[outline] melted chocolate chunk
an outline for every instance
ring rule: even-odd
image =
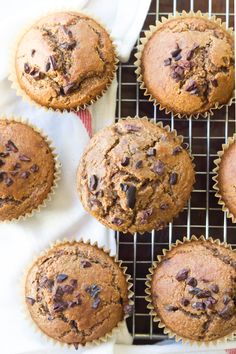
[[[189,299],[186,298],[182,298],[181,300],[181,304],[185,307],[189,305],[190,303]]]
[[[210,286],[210,290],[215,293],[219,293],[219,286],[217,284],[213,284]]]
[[[26,297],[27,304],[28,302],[31,306],[35,304],[34,303],[37,301],[33,298],[31,297]]]
[[[172,59],[170,58],[168,58],[164,60],[164,66],[168,66],[172,64],[171,63]]]
[[[174,56],[174,60],[177,61],[181,59],[182,57],[181,53],[180,55],[179,53],[175,58]]]
[[[57,65],[55,56],[54,55],[50,55],[48,61],[49,59],[50,67],[54,70],[58,69],[57,68]]]
[[[182,269],[178,272],[176,276],[176,280],[181,281],[186,280],[188,276],[189,270],[189,269],[184,268]]]
[[[4,182],[2,181],[6,178],[7,174],[6,172],[0,172],[0,182]]]
[[[176,73],[182,78],[184,73],[184,69],[180,66],[177,66],[174,70],[175,74]]]
[[[175,185],[177,182],[178,178],[178,174],[173,172],[173,173],[170,174],[169,181],[170,185]]]
[[[188,150],[189,148],[189,144],[185,142],[184,141],[181,145],[183,149]]]
[[[191,288],[188,290],[190,294],[195,295],[196,295],[203,290],[199,289],[201,288],[193,287],[195,288]]]
[[[94,284],[90,286],[85,289],[85,290],[91,297],[96,298],[100,292],[101,290],[101,289],[98,285]]]
[[[226,320],[228,320],[232,317],[235,312],[233,308],[229,306],[225,306],[221,311],[218,311],[218,315],[222,318]]]
[[[141,215],[141,223],[143,224],[147,222],[149,218],[152,214],[153,210],[151,207],[150,209],[144,210]]]
[[[96,189],[98,184],[98,179],[96,175],[92,175],[89,180],[89,187],[91,191],[97,190]]]
[[[4,161],[0,159],[0,167],[1,167],[6,163]]]
[[[48,278],[45,276],[43,277],[39,280],[39,285],[50,290],[52,289],[54,285],[54,281],[53,280]]]
[[[39,171],[39,166],[37,164],[33,164],[30,168],[30,171],[33,173],[35,173]]]
[[[21,168],[21,164],[19,163],[15,163],[13,166],[13,170],[19,170]]]
[[[6,177],[4,180],[5,183],[7,187],[11,186],[14,182],[10,177]]]
[[[187,278],[186,284],[193,287],[196,287],[198,282],[197,281],[194,277],[191,277]]]
[[[217,79],[213,79],[211,82],[213,87],[218,87],[218,83]]]
[[[194,90],[197,89],[197,84],[195,80],[190,79],[186,85],[185,88],[186,91],[189,92]]]
[[[165,202],[161,203],[160,204],[160,209],[163,210],[167,210],[169,206],[168,203],[163,203]]]
[[[171,52],[171,56],[174,58],[178,57],[178,56],[181,52],[182,51],[178,46],[178,48],[174,50]]]
[[[61,28],[63,32],[71,38],[72,37],[72,33],[71,30],[70,30],[64,25],[63,25],[59,28]]]
[[[217,302],[217,301],[216,299],[212,297],[208,297],[207,299],[203,301],[205,305],[206,308],[208,309],[212,309]]]
[[[67,302],[62,301],[55,303],[53,306],[53,311],[56,312],[61,312],[67,309],[68,306]]]
[[[229,295],[225,294],[223,297],[223,304],[226,305],[230,302],[231,299]]]
[[[125,222],[121,219],[116,217],[114,219],[113,217],[112,224],[119,226],[123,224]]]
[[[134,209],[136,201],[136,187],[132,185],[131,184],[128,188],[127,192],[126,190],[126,194],[127,204],[128,208],[133,209]]]
[[[66,294],[72,294],[74,290],[74,287],[71,285],[65,284],[67,285],[62,286],[63,293]]]
[[[60,283],[64,281],[68,278],[68,275],[64,274],[60,274],[58,275],[57,275],[56,279],[58,283]]]
[[[157,155],[156,154],[156,149],[154,148],[149,148],[147,151],[147,156],[149,157]]]
[[[205,308],[205,304],[202,302],[194,302],[192,305],[193,308],[197,310],[204,310]]]
[[[197,298],[207,298],[211,296],[211,291],[207,290],[201,290],[196,294]]]
[[[28,74],[30,71],[30,67],[28,63],[24,63],[24,72]]]
[[[138,169],[142,168],[143,164],[143,162],[144,161],[140,160],[136,162],[135,167],[137,169]]]
[[[99,306],[101,302],[101,300],[98,296],[97,298],[95,298],[92,304],[92,308],[95,309],[97,309]]]
[[[45,65],[45,70],[47,73],[50,69],[50,65],[51,67],[50,62],[47,62],[46,67]]]
[[[130,158],[128,157],[124,157],[121,162],[121,165],[124,167],[128,166],[130,162]]]
[[[64,95],[67,95],[73,92],[76,87],[76,83],[69,83],[68,85],[64,86],[61,88]]]
[[[181,81],[181,77],[177,72],[173,71],[171,74],[171,77],[177,82]]]
[[[157,160],[154,164],[152,170],[160,176],[162,176],[164,174],[164,170],[165,166],[163,162],[159,160]]]
[[[80,262],[82,267],[84,268],[88,268],[92,266],[91,262],[90,262],[86,260],[83,260]]]
[[[71,279],[70,282],[70,283],[75,289],[77,286],[77,279]]]
[[[27,179],[30,175],[30,172],[28,171],[24,171],[20,173],[19,176],[19,177],[23,179]]]
[[[126,124],[125,127],[128,133],[129,132],[137,132],[141,130],[141,127],[131,124]]]
[[[182,148],[180,146],[176,146],[173,150],[172,154],[175,156],[176,155],[177,155],[182,152]]]
[[[76,41],[75,40],[70,42],[65,42],[59,45],[60,48],[67,50],[72,50],[74,49],[76,45]]]
[[[122,191],[126,192],[128,190],[129,186],[129,185],[124,183],[120,183],[120,187]]]
[[[31,158],[23,154],[21,155],[19,155],[19,159],[22,161],[29,162],[31,161]]]
[[[15,153],[18,152],[18,148],[16,146],[12,141],[13,140],[8,140],[7,144],[5,144],[7,151],[11,151]]]
[[[188,51],[186,55],[186,59],[189,60],[191,60],[193,56],[194,52],[194,50],[192,49]]]
[[[9,156],[9,152],[1,152],[0,155],[1,158],[5,158]]]
[[[178,307],[173,305],[169,305],[165,306],[165,309],[169,312],[174,312],[178,310]]]

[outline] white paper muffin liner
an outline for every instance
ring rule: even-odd
[[[160,264],[165,258],[169,251],[175,248],[184,243],[189,243],[193,241],[208,241],[214,244],[220,245],[235,252],[236,251],[232,249],[231,245],[226,243],[227,242],[222,242],[218,239],[214,239],[210,237],[206,240],[206,239],[203,235],[199,237],[192,235],[190,239],[186,237],[183,238],[183,241],[177,240],[175,244],[170,244],[168,249],[162,249],[162,255],[157,255],[157,260],[153,262],[152,267],[149,268],[149,273],[146,277],[147,279],[145,292],[147,295],[145,298],[148,303],[147,308],[150,310],[149,313],[153,317],[153,321],[157,323],[157,326],[163,330],[164,334],[167,334],[169,338],[173,338],[177,342],[182,341],[182,343],[197,344],[198,346],[205,345],[209,346],[214,345],[234,339],[236,335],[236,330],[232,333],[221,338],[215,340],[209,341],[198,341],[192,340],[188,338],[182,337],[177,334],[168,328],[167,328],[165,324],[158,315],[155,309],[152,301],[151,288],[152,277],[158,264]]]
[[[166,114],[173,113],[173,116],[180,118],[184,117],[189,118],[193,117],[193,118],[197,119],[201,116],[205,118],[210,115],[210,116],[214,115],[213,110],[222,108],[224,106],[231,106],[235,98],[235,91],[232,92],[232,96],[226,104],[222,104],[216,103],[214,107],[211,108],[205,112],[194,114],[182,114],[177,112],[173,112],[169,109],[162,105],[149,93],[148,89],[145,85],[142,74],[141,65],[141,61],[142,53],[144,49],[145,45],[154,32],[167,22],[174,19],[194,17],[195,18],[204,18],[208,20],[212,21],[218,24],[223,30],[227,32],[234,38],[234,33],[232,28],[226,28],[226,23],[222,22],[220,18],[216,18],[216,16],[211,16],[209,19],[208,13],[204,14],[200,11],[195,12],[191,11],[187,13],[186,11],[182,11],[181,13],[177,12],[176,15],[169,14],[167,19],[166,17],[161,17],[161,21],[156,21],[156,25],[151,25],[148,30],[144,32],[145,36],[140,39],[140,43],[137,47],[137,52],[134,56],[138,59],[134,63],[137,68],[135,72],[137,75],[137,81],[140,82],[140,87],[144,92],[144,96],[147,96],[149,101],[154,103],[154,105],[158,106],[160,110],[164,110]]]

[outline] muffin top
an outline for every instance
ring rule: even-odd
[[[210,241],[197,240],[179,245],[166,254],[156,268],[152,277],[151,288],[152,301],[156,313],[167,328],[182,338],[189,339],[195,341],[211,341],[228,335],[236,330],[236,318],[235,314],[236,294],[235,282],[236,280],[236,253],[231,250]]]
[[[15,69],[19,85],[25,91],[28,96],[39,104],[51,108],[60,110],[74,108],[87,104],[98,97],[111,81],[114,75],[115,67],[115,55],[112,42],[106,30],[91,18],[80,13],[72,12],[61,12],[48,15],[37,22],[22,36],[18,44],[15,56]]]
[[[214,107],[216,103],[224,104],[228,102],[232,95],[234,87],[234,51],[233,46],[234,40],[232,36],[217,23],[203,18],[179,18],[170,20],[157,29],[152,35],[145,45],[141,58],[141,69],[142,79],[149,94],[162,106],[173,112],[188,115],[205,112]]]
[[[94,246],[75,241],[56,245],[35,261],[29,270],[26,278],[25,289],[26,303],[32,319],[39,328],[47,335],[59,341],[75,345],[84,344],[102,337],[111,332],[129,311],[127,282],[122,270],[119,266],[108,254]]]
[[[170,132],[161,126],[144,119],[137,119],[127,118],[98,132],[91,140],[82,157],[78,171],[78,189],[82,203],[86,210],[107,226],[115,230],[134,233],[138,231],[143,232],[162,228],[182,209],[190,195],[194,181],[194,172],[192,162],[181,137],[177,137],[175,132]]]
[[[55,163],[53,155],[48,144],[42,136],[27,124],[9,120],[0,120],[0,220],[10,220],[29,213],[40,205],[47,196],[53,186],[55,169]]]
[[[220,165],[219,163],[218,178],[217,176],[218,182],[219,193],[221,198],[225,204],[226,208],[231,212],[235,218],[236,216],[236,192],[235,188],[236,180],[236,167],[235,163],[236,159],[236,142],[234,141],[224,152],[221,158]]]

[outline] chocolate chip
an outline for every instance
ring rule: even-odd
[[[50,315],[46,318],[50,321],[51,321],[55,318],[51,315]]]
[[[72,50],[74,49],[76,45],[76,41],[72,41],[70,42],[65,42],[59,45],[60,48],[67,50]]]
[[[172,59],[170,58],[168,58],[164,60],[164,66],[168,66],[172,64],[171,63]]]
[[[66,95],[72,93],[76,87],[76,83],[72,83],[74,82],[70,83],[69,84],[62,87],[63,93]]]
[[[196,89],[197,89],[197,84],[195,80],[190,79],[187,83],[185,87],[185,90],[188,92],[192,91]]]
[[[4,161],[0,159],[0,167],[1,167],[6,163]]]
[[[178,310],[178,307],[173,305],[169,305],[165,306],[165,309],[170,312],[174,312]]]
[[[143,224],[147,222],[149,218],[152,214],[153,210],[154,209],[150,208],[148,209],[143,211],[141,215],[141,223]]]
[[[184,141],[181,145],[183,149],[188,150],[189,148],[189,144],[185,142]]]
[[[182,57],[181,53],[180,55],[179,53],[175,58],[174,56],[174,60],[177,61],[181,59]]]
[[[184,73],[184,69],[180,66],[178,66],[174,69],[175,73],[176,73],[181,77],[182,77]]]
[[[35,173],[39,171],[39,166],[37,164],[33,164],[30,168],[30,171],[33,173]]]
[[[98,179],[96,175],[92,175],[89,180],[89,187],[91,191],[97,190],[96,189],[98,184]]]
[[[99,306],[101,302],[101,299],[97,297],[97,299],[96,297],[92,304],[92,308],[95,309],[97,309]]]
[[[226,320],[230,319],[234,313],[234,312],[233,308],[229,306],[225,306],[221,311],[218,311],[218,315],[222,318]]]
[[[15,153],[18,152],[18,149],[14,143],[10,140],[8,140],[7,144],[5,144],[7,151],[11,151]]]
[[[178,178],[178,174],[174,172],[170,174],[169,181],[170,185],[175,185],[177,182]]]
[[[54,281],[53,280],[48,278],[46,276],[42,277],[39,281],[40,286],[41,286],[50,290],[52,289],[54,285]]]
[[[19,159],[22,161],[28,162],[31,161],[31,158],[23,154],[21,155],[19,155]]]
[[[82,302],[81,298],[79,298],[76,300],[68,302],[68,308],[73,308],[74,307],[82,304]]]
[[[21,168],[21,164],[19,163],[15,163],[13,166],[13,170],[19,170]]]
[[[196,89],[195,89],[191,91],[190,92],[191,95],[198,95],[199,93],[199,91],[197,87]]]
[[[188,51],[186,55],[186,59],[189,60],[191,60],[193,56],[194,52],[193,48],[192,50]]]
[[[132,185],[131,184],[128,188],[128,190],[126,192],[126,196],[127,204],[128,208],[133,209],[134,209],[134,208],[136,201],[136,187]]]
[[[64,274],[60,274],[58,275],[57,275],[56,279],[58,283],[60,283],[64,281],[68,278],[68,275]]]
[[[88,268],[92,266],[91,262],[90,262],[86,260],[83,260],[80,262],[82,267],[84,268]]]
[[[217,300],[216,299],[212,297],[208,297],[207,299],[203,301],[206,307],[206,308],[210,309],[214,308],[213,307],[217,302]]]
[[[150,157],[151,156],[155,156],[156,154],[156,149],[154,148],[149,148],[147,151],[147,156]]]
[[[62,302],[55,303],[53,306],[53,311],[56,312],[61,312],[65,310],[66,308],[67,310],[68,304],[66,302],[60,301]]]
[[[178,48],[172,51],[171,54],[172,57],[175,58],[179,55],[182,50],[178,47]]]
[[[4,180],[5,183],[7,187],[11,186],[14,182],[10,177],[6,177]]]
[[[26,297],[27,304],[28,302],[30,305],[34,305],[34,304],[36,301],[34,298],[30,297]]]
[[[133,124],[126,124],[125,127],[128,133],[129,132],[137,132],[141,130],[141,127],[137,126]]]
[[[65,26],[63,25],[60,27],[64,33],[70,37],[72,37],[72,33],[71,30],[70,30]]]
[[[177,279],[175,280],[181,281],[186,280],[188,276],[189,270],[189,269],[184,268],[180,270],[177,274],[175,278]]]
[[[30,75],[37,81],[43,79],[45,77],[44,73],[40,72],[37,68],[33,68],[33,70],[31,70]]]
[[[18,171],[10,171],[9,173],[14,177],[15,176],[20,172]]]
[[[205,304],[202,302],[194,302],[192,305],[193,308],[199,310],[204,310],[205,308]]]
[[[70,283],[75,289],[77,286],[77,279],[71,279],[70,282]]]
[[[187,278],[186,284],[193,287],[196,287],[198,282],[197,281],[194,277],[191,277]]]
[[[213,87],[218,87],[218,83],[217,79],[213,79],[211,82]]]
[[[165,166],[163,162],[159,160],[157,160],[154,164],[152,170],[160,176],[162,176],[164,174],[164,170]]]
[[[124,183],[120,183],[120,187],[122,191],[126,192],[128,190],[129,186],[129,185]]]
[[[182,305],[186,307],[187,306],[191,303],[190,302],[187,298],[182,298],[180,302],[181,302]]]
[[[19,176],[19,177],[23,179],[27,179],[30,175],[30,172],[28,171],[24,171],[20,173]]]
[[[0,155],[1,158],[5,158],[9,156],[9,153],[7,152],[1,152]]]
[[[65,295],[66,294],[72,294],[74,290],[74,287],[71,285],[66,284],[66,285],[63,286],[62,289]]]
[[[55,70],[57,69],[57,65],[55,56],[53,55],[49,56],[49,60],[48,58],[51,67],[54,71]]]
[[[211,296],[211,291],[207,290],[201,290],[196,294],[197,298],[206,298]]]
[[[130,162],[130,158],[128,157],[124,157],[121,162],[121,164],[123,167],[128,166]]]
[[[172,154],[175,156],[176,155],[177,155],[182,152],[182,148],[180,146],[176,146],[173,150]]]
[[[127,304],[125,306],[124,304],[123,311],[124,309],[124,314],[129,316],[133,313],[134,307],[133,309],[133,305]]]
[[[178,73],[177,74],[174,70],[171,74],[171,77],[177,82],[178,82],[182,79],[181,78]]]
[[[91,297],[96,298],[99,293],[100,293],[101,289],[98,285],[94,284],[90,286],[85,289],[86,292],[90,294]]]
[[[36,50],[34,49],[32,49],[31,52],[31,56],[32,58],[35,54]]]
[[[231,298],[227,295],[224,295],[223,298],[223,304],[226,305],[230,302]]]
[[[143,164],[143,162],[144,161],[140,160],[136,162],[135,167],[137,169],[138,169],[142,168]]]
[[[71,327],[75,329],[76,330],[78,330],[77,326],[77,322],[75,320],[71,320],[69,323]]]
[[[7,173],[5,172],[0,172],[0,182],[1,182],[7,177]]]
[[[119,226],[123,224],[125,222],[121,219],[116,217],[114,219],[113,217],[112,224]]]
[[[195,288],[190,288],[188,291],[189,293],[193,295],[197,295],[201,290],[200,288],[194,287]]]
[[[165,202],[161,203],[160,204],[160,209],[163,210],[167,210],[169,206],[168,203],[163,203]]]
[[[50,65],[51,66],[50,62],[47,62],[46,67],[45,65],[45,70],[47,73],[50,69]]]
[[[27,75],[30,71],[30,67],[28,63],[24,63],[24,70],[26,74],[27,72]]]
[[[219,293],[219,286],[217,284],[213,284],[211,285],[210,286],[210,290],[214,293]]]

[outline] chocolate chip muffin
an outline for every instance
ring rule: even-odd
[[[234,85],[234,38],[231,32],[227,31],[220,23],[203,17],[198,17],[190,14],[186,17],[182,17],[172,18],[156,27],[140,47],[139,59],[137,64],[140,68],[137,72],[141,75],[139,80],[143,82],[141,87],[146,89],[149,96],[168,111],[172,111],[176,114],[185,115],[197,115],[201,113],[207,112],[211,109],[223,104],[227,104],[233,95]]]
[[[216,195],[219,199],[219,204],[222,205],[222,210],[227,212],[227,216],[232,219],[232,222],[236,222],[236,192],[235,188],[236,182],[236,168],[235,164],[236,156],[236,134],[231,138],[229,138],[227,145],[223,145],[223,150],[218,153],[219,158],[214,161],[217,167],[213,170],[217,175],[213,179],[216,183],[213,188],[217,191]]]
[[[50,249],[45,252],[43,256],[38,257],[28,271],[25,283],[25,299],[28,310],[32,319],[39,329],[48,336],[63,343],[72,344],[76,347],[80,344],[84,345],[89,342],[103,338],[105,340],[106,335],[110,333],[126,315],[130,313],[132,307],[129,303],[128,286],[126,277],[122,269],[117,262],[106,253],[95,246],[81,242],[74,241],[55,245]]]
[[[111,40],[106,30],[93,19],[83,14],[75,12],[60,12],[51,14],[39,20],[26,31],[18,43],[15,55],[15,72],[18,84],[23,92],[31,99],[37,103],[48,108],[58,109],[60,110],[81,107],[90,103],[103,93],[113,79],[116,66],[116,60],[114,48]]]
[[[202,236],[199,240],[192,238],[191,242],[180,243],[162,256],[152,270],[153,275],[150,278],[150,287],[147,292],[151,295],[148,299],[152,305],[148,308],[154,308],[155,319],[161,321],[165,326],[168,333],[174,334],[182,339],[201,342],[215,341],[231,334],[236,330],[236,253],[224,244],[216,243],[211,239],[206,241]]]
[[[41,134],[27,124],[22,122],[11,120],[0,119],[0,220],[3,221],[17,219],[30,213],[41,205],[45,201],[49,194],[55,186],[55,182],[58,178],[57,176],[55,156],[49,144]]]
[[[163,128],[161,124],[156,124],[146,119],[129,118],[120,120],[115,124],[100,131],[92,138],[82,157],[78,171],[77,182],[78,190],[82,204],[87,211],[105,225],[112,229],[124,232],[143,232],[162,228],[176,216],[183,208],[190,195],[194,181],[194,171],[191,159],[181,137],[176,136],[176,132],[170,132],[168,127]]]

